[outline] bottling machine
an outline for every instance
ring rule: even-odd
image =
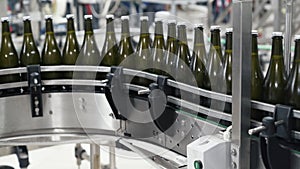
[[[99,168],[99,145],[108,145],[121,148],[142,154],[157,167],[162,166],[166,168],[211,169],[231,168],[246,169],[254,168],[287,169],[295,169],[300,167],[300,148],[299,144],[300,136],[300,131],[295,131],[293,121],[300,118],[300,111],[285,105],[272,105],[250,99],[250,73],[249,66],[251,50],[250,42],[251,22],[244,22],[251,20],[251,12],[252,1],[233,1],[233,28],[235,33],[233,37],[233,54],[235,58],[233,64],[233,92],[232,96],[205,90],[183,83],[174,81],[164,76],[152,74],[119,66],[115,67],[89,66],[45,66],[33,65],[26,68],[17,68],[0,70],[0,75],[27,73],[28,81],[1,84],[0,113],[0,146],[16,146],[15,151],[20,161],[21,168],[28,167],[27,149],[25,145],[51,145],[71,143],[87,143],[91,144],[90,160],[92,169]],[[77,72],[107,73],[107,80],[58,79],[54,80],[41,80],[41,72],[55,72],[74,71],[76,77]],[[232,114],[228,114],[221,111],[205,107],[189,101],[189,96],[200,96],[227,103],[232,103]],[[123,78],[137,76],[153,81],[149,86],[139,86],[126,83]],[[269,112],[270,116],[260,121],[250,120],[251,109]],[[173,94],[175,90],[179,90],[186,95],[180,98]],[[111,156],[111,169],[115,166],[115,158]],[[79,161],[84,159],[80,153],[76,155]],[[76,147],[79,152],[83,152],[81,148],[78,144]],[[46,86],[55,86],[55,88],[43,88]]]

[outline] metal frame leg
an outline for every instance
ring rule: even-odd
[[[91,169],[101,169],[100,154],[100,146],[97,144],[94,143],[90,145],[90,156],[91,160],[90,161]]]
[[[116,156],[115,152],[116,154],[115,150],[115,146],[114,145],[110,145],[112,146],[109,146],[109,158],[110,164],[109,162],[110,169],[116,169]]]
[[[234,0],[233,3],[233,32],[234,30],[233,39],[233,84],[232,88],[234,89],[232,95],[232,144],[231,146],[232,168],[241,169],[250,169],[250,138],[248,135],[248,130],[250,127],[250,116],[251,106],[250,93],[251,84],[250,80],[251,74],[251,67],[250,69],[252,46],[251,40],[252,16],[252,0]]]

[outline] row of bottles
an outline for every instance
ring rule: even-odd
[[[222,53],[220,38],[220,26],[211,26],[211,44],[208,52],[206,52],[203,33],[204,29],[202,24],[194,26],[194,44],[192,52],[189,49],[187,39],[186,25],[172,20],[168,22],[168,33],[166,43],[164,38],[163,23],[160,19],[155,19],[155,28],[154,41],[151,40],[149,30],[148,17],[144,16],[140,18],[141,25],[140,30],[140,38],[135,51],[133,48],[129,25],[129,16],[122,16],[121,38],[119,43],[117,42],[114,27],[114,19],[113,15],[107,15],[107,19],[106,32],[104,44],[101,53],[98,49],[93,31],[91,15],[85,15],[85,32],[83,44],[80,49],[76,36],[74,25],[74,19],[73,15],[67,15],[67,34],[65,44],[61,55],[53,31],[52,16],[45,16],[46,26],[46,33],[44,45],[40,56],[32,34],[30,22],[30,17],[24,17],[24,39],[19,59],[10,34],[8,18],[2,18],[2,42],[0,52],[0,69],[31,65],[32,64],[51,65],[91,65],[95,66],[100,65],[106,66],[119,65],[124,62],[123,66],[149,72],[168,76],[172,79],[190,84],[191,77],[186,77],[189,70],[196,79],[196,84],[201,88],[231,95],[232,93],[232,59],[232,39],[233,33],[232,29],[226,29],[226,42],[224,56]],[[257,44],[257,31],[253,31],[252,34],[251,95],[252,99],[275,104],[279,103],[292,105],[300,110],[300,95],[298,89],[300,85],[298,78],[300,71],[300,37],[296,36],[296,41],[295,54],[293,68],[288,79],[284,69],[282,39],[282,33],[274,32],[272,40],[272,53],[269,68],[265,78],[263,76],[259,63]],[[63,77],[61,72],[49,72],[41,74],[43,79],[72,78],[73,72],[64,72]],[[0,83],[15,82],[21,78],[17,75],[2,75]],[[231,108],[229,104],[219,104],[219,102],[212,100],[211,105],[216,105],[216,109],[225,109],[225,112],[231,113]],[[133,83],[147,86],[151,82],[143,78],[138,78],[134,77]],[[265,115],[261,112],[253,111],[254,118],[259,119]],[[90,79],[96,76],[85,72],[79,77]],[[105,79],[105,74],[97,74],[96,79]],[[135,58],[126,63],[126,59],[131,56]],[[26,80],[26,74],[21,76],[22,80]],[[204,106],[209,106],[210,102],[205,102]],[[284,99],[284,93],[290,99]]]

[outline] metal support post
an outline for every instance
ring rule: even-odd
[[[109,148],[109,158],[110,164],[109,162],[110,168],[111,169],[116,169],[116,158],[115,145],[110,145]]]
[[[100,154],[100,146],[97,144],[96,143],[92,143],[90,146],[90,155],[91,161],[90,159],[91,164],[90,162],[91,165],[91,169],[101,169]]]
[[[274,21],[273,25],[274,27],[274,31],[281,31],[281,22],[282,18],[281,7],[282,5],[281,0],[272,0],[272,4],[274,15]]]
[[[286,14],[285,31],[285,41],[284,45],[285,49],[285,56],[284,54],[285,60],[285,66],[287,75],[288,75],[290,71],[291,55],[291,49],[292,31],[293,9],[293,0],[286,0]]]
[[[250,108],[251,104],[250,95],[250,87],[251,68],[249,63],[251,63],[251,52],[252,46],[251,42],[252,14],[252,0],[234,0],[233,3],[233,37],[233,83],[232,110],[232,145],[231,150],[232,164],[232,168],[241,169],[250,169],[250,138],[248,135],[248,130],[250,127]]]

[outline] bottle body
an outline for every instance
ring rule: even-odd
[[[226,89],[225,94],[230,95],[232,95],[232,33],[233,35],[232,30],[230,27],[226,32],[226,40],[225,53],[223,58],[225,59],[224,66],[224,77],[226,84]],[[225,112],[227,113],[231,113],[231,110],[232,108],[230,103],[226,103],[225,106]]]
[[[260,67],[258,55],[258,50],[257,35],[257,31],[253,31],[252,36],[252,51],[251,60],[252,58],[251,65],[251,99],[259,101],[262,101],[263,99],[263,74]],[[251,118],[255,120],[261,121],[262,119],[266,114],[265,112],[254,109],[252,109],[251,112]]]
[[[286,97],[287,98],[286,104],[289,105],[293,106],[295,109],[300,110],[300,67],[300,39],[298,35],[295,40],[295,50],[293,67],[290,73],[287,83],[285,91]],[[296,118],[295,123],[295,128],[298,132],[300,129],[300,120]]]
[[[209,90],[210,88],[209,78],[208,73],[206,69],[205,65],[203,62],[203,58],[206,57],[206,53],[205,48],[203,36],[203,25],[202,27],[201,25],[194,28],[194,46],[191,64],[191,69],[196,80],[198,87],[204,89]],[[209,99],[204,97],[200,97],[200,105],[207,106],[209,106]]]
[[[134,49],[132,44],[132,40],[130,35],[129,24],[129,17],[127,16],[122,16],[121,18],[122,22],[121,31],[121,39],[119,45],[119,49],[118,53],[120,58],[120,63],[118,63],[118,65],[120,64],[125,67],[130,68],[132,68],[133,65],[130,65],[133,63],[130,63],[131,59],[133,60],[135,58],[129,58],[130,61],[125,61],[123,60],[127,59],[125,58],[132,57],[131,55],[134,53]],[[124,63],[122,63],[123,61],[124,61]]]
[[[161,20],[159,20],[155,22],[155,34],[153,43],[152,54],[152,70],[151,72],[158,75],[165,75],[166,73],[167,72],[163,71],[165,66],[164,61],[165,49],[165,45],[163,33],[163,24]]]
[[[208,56],[208,68],[207,66],[211,87],[210,91],[213,91],[223,93],[226,91],[226,85],[219,85],[222,84],[226,84],[224,78],[223,73],[224,71],[222,59],[222,55],[220,37],[220,28],[217,26],[212,26],[211,29],[211,43]],[[215,100],[211,100],[211,104],[210,107],[218,110],[223,111],[225,107],[225,103]]]
[[[178,43],[176,33],[176,21],[170,21],[168,24],[168,33],[167,42],[166,51],[164,59],[164,62],[166,66],[166,72],[167,72],[166,76],[167,76],[171,79],[175,79],[175,75],[176,71],[175,66],[176,58]]]
[[[187,79],[186,75],[189,73],[190,69],[190,65],[191,57],[187,42],[186,25],[184,24],[180,24],[177,26],[178,32],[178,45],[176,59],[175,63],[176,77],[176,81],[183,82],[188,84],[190,83],[190,79]]]
[[[62,64],[65,65],[75,65],[79,54],[80,52],[79,46],[76,35],[74,25],[74,20],[73,15],[67,15],[67,32],[66,39],[63,50],[62,59]],[[64,78],[71,79],[73,78],[73,72],[64,72]]]
[[[62,60],[60,51],[56,41],[53,29],[53,25],[51,16],[46,16],[45,21],[46,19],[46,33],[44,46],[42,52],[42,64],[43,66],[47,66],[60,65]],[[61,77],[61,73],[59,72],[45,72],[47,73],[42,73],[42,79],[57,79]]]
[[[15,68],[19,66],[18,55],[12,40],[9,27],[9,23],[8,18],[4,17],[6,18],[1,18],[2,20],[2,39],[1,43],[0,62],[0,69],[11,68]],[[0,77],[0,82],[3,83],[17,82],[21,79],[20,78],[19,74],[14,74],[12,75],[4,75]]]
[[[286,76],[284,66],[282,39],[283,39],[282,34],[279,35],[275,34],[272,39],[272,51],[270,63],[264,82],[264,101],[273,104],[284,104],[284,100],[285,96],[284,92],[284,88],[286,84]]]
[[[31,24],[30,17],[24,17],[23,20],[24,26],[24,30],[23,41],[21,50],[20,55],[20,66],[25,67],[29,65],[31,65],[40,64],[41,60],[40,55],[33,36],[31,28]],[[21,76],[22,80],[27,80],[27,74],[22,74]]]
[[[114,27],[114,19],[113,15],[107,15],[106,30],[106,35],[103,48],[102,47],[102,51],[101,55],[103,59],[101,62],[101,65],[104,66],[117,66],[120,62],[120,58],[118,54],[118,47],[115,34]]]
[[[92,16],[90,15],[85,15],[85,32],[84,37],[83,44],[81,48],[77,63],[80,65],[95,66],[96,66],[100,65],[101,59],[100,51],[99,51],[94,35],[92,23]],[[93,80],[96,79],[100,79],[104,76],[101,77],[99,73],[87,72],[78,72],[80,73],[76,73],[75,76],[76,78]]]
[[[141,17],[141,27],[140,38],[137,47],[135,55],[136,56],[135,63],[135,68],[138,70],[149,72],[151,71],[151,66],[152,68],[151,61],[151,42],[148,24],[148,17]],[[134,77],[133,82],[135,84],[145,86],[150,86],[148,85],[152,82],[149,80],[144,78],[138,77]]]

